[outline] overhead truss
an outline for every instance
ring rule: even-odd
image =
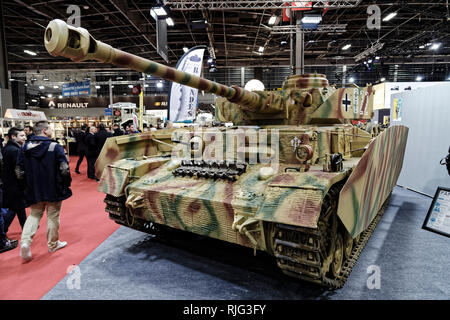
[[[271,33],[274,34],[289,34],[296,33],[299,31],[310,33],[325,33],[332,32],[341,33],[346,31],[347,24],[320,24],[322,25],[318,25],[317,29],[303,29],[301,25],[294,25],[274,26],[272,29]]]
[[[297,8],[349,8],[357,6],[362,0],[337,0],[325,1],[321,0],[303,1],[266,1],[244,0],[224,0],[220,1],[210,0],[164,0],[164,4],[169,6],[171,10],[184,10],[182,11],[203,9],[214,10],[237,10],[241,9],[244,10],[255,9],[253,10],[270,9]]]

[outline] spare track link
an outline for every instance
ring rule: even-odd
[[[367,229],[361,233],[358,243],[354,243],[352,251],[348,259],[343,262],[341,271],[336,279],[332,279],[322,273],[321,267],[323,263],[324,259],[321,246],[324,243],[321,232],[317,229],[311,229],[279,224],[274,224],[274,253],[278,267],[282,269],[283,273],[296,278],[328,287],[330,289],[338,289],[343,287],[353,268],[358,258],[374,231],[384,212],[388,205],[390,199],[390,195]]]

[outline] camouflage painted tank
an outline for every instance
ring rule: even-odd
[[[233,122],[236,127],[190,128],[184,131],[169,129],[133,135],[108,138],[96,163],[96,174],[100,176],[99,189],[106,194],[106,209],[110,218],[120,224],[139,230],[149,232],[162,225],[230,242],[269,253],[274,256],[279,267],[286,274],[333,288],[342,286],[380,218],[401,170],[408,130],[405,126],[391,126],[375,137],[366,131],[350,124],[353,119],[370,119],[372,115],[373,88],[333,88],[324,76],[317,74],[296,75],[287,78],[280,92],[249,92],[236,86],[229,87],[191,75],[116,49],[93,38],[85,29],[68,26],[61,20],[52,20],[46,30],[44,37],[46,48],[50,54],[64,56],[76,61],[95,60],[153,75],[222,96],[216,102],[216,119],[221,122]]]

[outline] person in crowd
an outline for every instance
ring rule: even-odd
[[[132,134],[139,133],[139,131],[134,128],[136,127],[132,124],[129,126],[129,130],[128,134]]]
[[[96,181],[100,180],[95,176],[95,162],[98,156],[98,148],[96,142],[95,135],[97,131],[96,127],[95,126],[91,126],[87,128],[86,133],[85,139],[86,147],[86,155],[88,167],[88,170],[87,175],[89,179],[98,180]]]
[[[150,130],[151,132],[156,131],[158,130],[152,125],[154,124],[150,124]]]
[[[4,228],[5,233],[7,233],[8,229],[14,218],[17,215],[20,224],[23,230],[27,218],[25,210],[25,203],[23,194],[16,176],[15,171],[18,155],[22,146],[26,143],[26,136],[24,130],[18,127],[11,127],[8,132],[8,141],[2,152],[3,158],[2,180],[5,187],[3,190],[3,207],[8,210]]]
[[[5,230],[5,220],[7,220],[7,216],[8,210],[6,209],[1,208],[0,211],[0,253],[2,253],[13,249],[17,247],[19,241],[15,240],[11,240],[7,238]],[[2,201],[3,197],[2,194],[3,186],[1,177],[2,173],[3,162],[2,153],[0,153],[0,207],[2,207]]]
[[[164,128],[173,128],[173,124],[171,120],[167,120],[164,124]]]
[[[121,130],[119,125],[118,124],[114,124],[113,127],[113,136],[119,136],[123,135],[123,131]]]
[[[83,159],[86,155],[86,145],[85,140],[86,130],[87,126],[83,124],[80,130],[77,131],[75,135],[76,140],[77,144],[77,152],[79,156],[76,166],[75,171],[78,174],[80,174],[79,168],[83,160]]]
[[[124,129],[125,133],[125,134],[129,134],[130,128],[129,124],[128,126],[127,124]]]
[[[28,140],[29,140],[35,136],[35,134],[32,126],[28,125],[24,127],[24,131],[26,135],[27,139]]]
[[[62,201],[70,197],[73,194],[70,188],[71,182],[71,178],[68,161],[62,146],[55,141],[51,139],[52,133],[52,129],[47,121],[40,121],[35,124],[34,132],[36,135],[29,140],[20,151],[17,160],[16,172],[17,178],[21,181],[24,186],[24,196],[26,206],[30,206],[30,214],[25,223],[22,234],[20,255],[24,261],[28,261],[32,259],[31,248],[32,240],[39,226],[40,219],[46,209],[47,215],[47,244],[49,252],[52,253],[66,246],[68,242],[59,240],[60,213]]]
[[[102,124],[101,123],[98,127],[98,131],[95,133],[94,138],[95,136],[95,141],[97,148],[97,158],[100,153],[107,138],[112,137],[112,134],[106,130],[104,125]]]

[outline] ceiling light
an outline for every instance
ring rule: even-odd
[[[172,18],[167,18],[166,21],[167,25],[170,26],[174,26],[174,22]]]
[[[282,40],[280,44],[283,45],[287,45],[287,41],[286,40]]]
[[[188,50],[188,48],[187,47],[183,47],[183,51],[186,53]]]
[[[148,84],[144,84],[145,89],[146,88],[150,86]]]
[[[258,52],[262,53],[264,51],[264,47],[260,46],[258,50]]]
[[[42,99],[43,99],[47,98],[44,96],[39,97]]]
[[[61,99],[64,97],[61,95],[59,95],[58,98]]]
[[[167,16],[167,13],[163,6],[156,6],[151,9],[151,11],[152,11],[160,18]]]
[[[115,79],[118,80],[122,80],[124,78],[120,76],[119,76]]]
[[[312,40],[309,40],[308,43],[314,43],[316,41]]]
[[[56,85],[52,87],[55,89],[56,89],[60,88]]]
[[[30,55],[35,56],[38,54],[34,52],[29,50],[24,50],[24,52]]]
[[[369,59],[368,62],[370,64],[374,61],[371,59]]]
[[[275,16],[271,16],[271,17],[268,22],[269,25],[274,25],[277,19],[277,17]]]
[[[376,55],[375,60],[379,60],[380,58],[381,57],[377,56]]]
[[[48,98],[52,98],[54,96],[52,94],[48,94],[47,96]]]
[[[386,79],[384,77],[379,80],[382,82],[384,82]]]
[[[45,90],[45,86],[39,86],[39,89],[43,90],[44,88]]]
[[[207,63],[212,63],[213,62],[213,58],[211,56],[209,59],[208,57]]]
[[[101,87],[98,85],[95,86],[96,89],[100,89]]]
[[[433,50],[437,50],[441,45],[441,43],[436,43],[432,44],[432,45],[430,49]]]
[[[423,77],[421,76],[417,76],[416,79],[416,81],[422,81],[423,79]]]
[[[30,100],[33,102],[37,102],[37,100],[35,99]]]
[[[130,84],[129,86],[128,84],[128,88],[133,88],[134,86]]]
[[[419,49],[424,49],[425,47],[425,45],[421,45],[420,47],[419,45]]]
[[[322,20],[322,16],[320,15],[305,15],[301,20],[302,23],[305,24],[319,24]]]
[[[350,77],[349,80],[350,83],[354,83],[355,79],[352,77]]]
[[[163,87],[163,83],[161,82],[159,82],[156,84],[157,88],[162,88]]]
[[[395,17],[397,14],[398,13],[394,12],[392,13],[391,13],[384,18],[383,17],[383,21],[388,21]]]
[[[351,46],[351,44],[349,44],[345,45],[343,48],[342,46],[342,50],[346,50],[350,48]]]
[[[49,78],[48,77],[44,75],[43,80],[44,81],[49,81]]]

